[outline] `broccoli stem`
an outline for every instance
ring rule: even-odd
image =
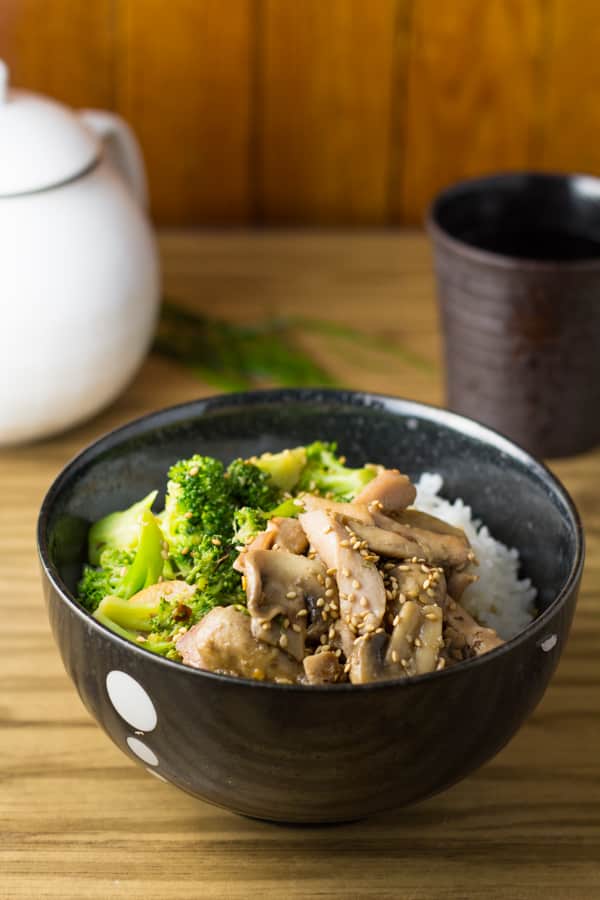
[[[125,576],[118,590],[118,596],[127,599],[139,591],[158,582],[159,578],[162,573],[164,561],[162,555],[162,546],[163,542],[162,533],[153,514],[147,508],[140,517],[140,528],[138,548],[134,559]]]
[[[134,550],[138,541],[140,515],[149,511],[159,491],[153,491],[143,499],[126,510],[112,513],[97,521],[90,529],[88,539],[88,552],[89,562],[95,566],[100,565],[100,553],[107,548],[130,551]]]
[[[117,596],[107,596],[101,602],[96,612],[96,618],[98,613],[105,618],[110,619],[123,629],[136,631],[151,632],[152,628],[151,620],[159,612],[160,602],[144,603],[124,599]]]
[[[93,614],[93,617],[98,621],[120,636],[128,640],[135,642],[137,637],[136,633],[123,627],[111,619],[102,609],[102,602]]]

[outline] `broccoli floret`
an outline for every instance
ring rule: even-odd
[[[140,515],[150,509],[157,495],[158,491],[153,491],[140,501],[125,510],[112,513],[97,521],[90,529],[88,537],[88,554],[89,562],[96,567],[100,564],[100,555],[104,549],[112,549],[120,551],[134,551],[139,538]]]
[[[238,553],[225,538],[214,535],[195,535],[193,539],[180,550],[176,547],[172,548],[165,569],[165,577],[170,578],[180,578],[196,586],[201,593],[215,597],[237,597],[241,590],[241,576],[232,567]]]
[[[268,472],[250,462],[240,459],[236,459],[229,465],[226,475],[229,485],[231,498],[237,507],[250,507],[263,509],[272,507],[279,499],[280,491]]]
[[[115,593],[121,584],[123,577],[122,573],[123,569],[130,566],[133,561],[134,554],[126,551],[118,551],[108,548],[100,556],[100,568],[87,565],[84,567],[82,576],[78,585],[78,596],[82,604],[91,612],[95,611],[104,597]]]
[[[248,507],[243,507],[236,511],[234,516],[235,530],[235,540],[238,545],[243,545],[247,544],[259,533],[265,529],[268,521],[268,514],[261,510]]]
[[[265,529],[270,519],[277,517],[287,517],[294,518],[298,516],[301,509],[292,498],[288,498],[274,508],[268,511],[246,507],[237,510],[234,516],[235,534],[235,543],[239,545],[248,544],[257,534]]]
[[[135,553],[107,547],[99,556],[100,568],[85,566],[78,588],[78,594],[82,604],[91,611],[95,611],[105,597],[113,595],[126,600],[144,588],[158,581],[163,569],[162,545],[163,541],[162,534],[153,514],[147,509],[138,517],[136,542],[137,546]]]
[[[286,449],[278,453],[265,453],[258,457],[254,457],[249,460],[252,464],[269,474],[273,482],[280,490],[285,492],[292,491],[296,485],[307,460],[306,447],[298,447],[293,449]]]
[[[191,536],[197,533],[228,536],[232,534],[234,506],[222,463],[214,458],[195,455],[189,459],[179,461],[169,469],[164,513],[159,517],[168,542],[183,547],[188,545]]]
[[[374,468],[368,467],[353,469],[345,466],[345,459],[336,455],[337,447],[336,443],[327,443],[318,441],[306,447],[307,463],[302,472],[297,488],[301,490],[328,495],[337,501],[346,502],[352,501],[365,485],[375,477],[376,472]]]

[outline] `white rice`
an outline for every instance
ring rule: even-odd
[[[507,640],[519,633],[535,616],[534,600],[537,592],[529,579],[518,579],[519,555],[516,549],[509,548],[491,536],[487,527],[472,516],[471,508],[460,499],[451,502],[438,495],[444,481],[439,474],[423,473],[416,484],[417,496],[414,506],[421,511],[434,515],[465,531],[479,562],[479,566],[470,567],[469,571],[479,575],[479,580],[467,588],[460,603],[481,623],[495,629],[502,638]]]

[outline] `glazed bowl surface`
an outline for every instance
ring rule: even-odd
[[[88,710],[115,744],[147,770],[197,797],[245,815],[282,822],[312,823],[347,821],[424,799],[461,779],[492,757],[515,733],[540,700],[555,669],[568,636],[583,565],[583,537],[578,515],[566,491],[543,465],[503,437],[469,419],[436,408],[396,398],[353,392],[302,389],[262,391],[213,397],[158,411],[108,434],[79,454],[57,477],[43,503],[37,528],[44,587],[52,630],[66,668]],[[445,670],[405,680],[366,685],[307,687],[249,681],[197,670],[155,655],[120,638],[91,617],[74,599],[90,523],[113,510],[123,508],[164,483],[168,465],[195,452],[228,460],[306,443],[316,439],[335,440],[352,465],[370,460],[399,468],[416,479],[422,472],[440,472],[445,497],[462,497],[497,538],[520,551],[523,571],[537,586],[539,615],[520,635],[493,652]]]

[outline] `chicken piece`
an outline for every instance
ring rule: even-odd
[[[332,514],[342,521],[353,519],[368,524],[374,524],[373,517],[365,505],[356,503],[343,503],[310,494],[305,494],[300,498],[304,505],[304,511],[309,512],[319,510]]]
[[[260,550],[270,550],[274,544],[276,534],[274,529],[267,528],[265,531],[259,532],[250,542],[247,546],[242,549],[233,564],[233,568],[237,571],[243,574],[245,570],[245,565],[246,559],[249,553]]]
[[[467,587],[478,580],[479,576],[470,572],[453,570],[448,577],[447,590],[450,597],[455,601],[460,601]]]
[[[336,656],[333,651],[325,651],[313,654],[304,658],[303,663],[304,670],[307,683],[312,685],[334,683],[341,681],[345,673]]]
[[[355,504],[368,506],[372,504],[374,508],[390,513],[399,513],[414,502],[416,495],[416,489],[408,477],[402,474],[396,469],[383,469],[378,475],[363,488],[354,500]]]
[[[154,601],[159,602],[164,598],[171,601],[176,597],[183,602],[187,599],[191,598],[195,593],[196,587],[181,580],[168,580],[166,581],[158,582],[139,591],[130,598],[128,602],[132,604],[137,603],[150,606]]]
[[[481,655],[502,645],[504,642],[494,629],[480,625],[460,604],[452,600],[447,605],[445,613],[446,624],[444,632],[444,641],[446,646],[445,655],[449,661],[457,661]]]
[[[307,625],[306,601],[323,597],[326,589],[325,584],[326,573],[323,564],[319,561],[285,552],[270,550],[257,550],[247,554],[245,564],[246,591],[249,611],[252,617],[251,630],[257,639],[281,648],[299,661],[303,659]]]
[[[355,636],[350,629],[347,623],[343,619],[339,619],[333,624],[334,632],[333,637],[329,639],[329,643],[333,650],[340,649],[345,660],[350,658],[355,640]]]
[[[308,548],[308,541],[298,519],[289,517],[274,517],[268,524],[267,531],[274,533],[273,549],[285,551],[293,554],[300,555],[304,554]]]
[[[443,569],[439,567],[430,567],[423,563],[407,562],[394,567],[390,562],[384,566],[384,585],[388,596],[386,619],[390,625],[406,601],[415,600],[425,605],[435,604],[443,609],[446,604],[447,595],[446,580]]]
[[[377,554],[388,557],[404,559],[417,558],[434,565],[455,568],[460,568],[474,561],[475,557],[465,536],[461,538],[453,535],[427,531],[398,523],[395,523],[393,530],[367,525],[352,520],[349,524],[355,534],[367,543],[368,547]]]
[[[268,522],[266,530],[257,534],[247,546],[242,550],[233,564],[233,568],[240,573],[244,573],[245,561],[247,554],[256,550],[263,550],[276,549],[300,555],[305,553],[308,547],[307,539],[297,519],[289,517],[275,517]]]
[[[322,510],[315,510],[300,515],[300,522],[307,535],[311,546],[324,562],[328,570],[334,570],[339,594],[340,617],[349,625],[351,631],[358,633],[373,631],[381,624],[385,612],[386,598],[382,577],[364,549],[352,548],[350,535],[342,523],[335,517]]]
[[[250,616],[233,606],[215,607],[177,641],[176,647],[184,663],[192,667],[235,676],[287,683],[297,683],[303,671],[302,666],[279,649],[257,640],[252,636]]]

